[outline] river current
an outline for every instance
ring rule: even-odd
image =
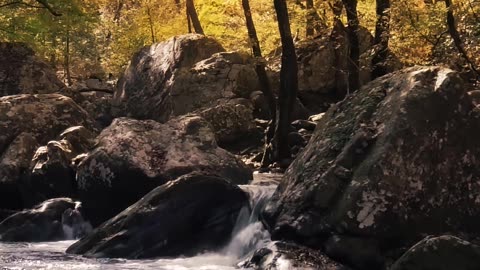
[[[276,187],[276,183],[262,177],[259,182],[257,177],[256,184],[239,186],[250,195],[250,209],[244,208],[240,213],[229,244],[222,249],[214,253],[205,253],[192,257],[164,259],[133,260],[117,259],[99,259],[87,258],[77,255],[66,254],[65,250],[75,241],[66,241],[35,243],[0,243],[0,270],[38,270],[42,269],[63,270],[115,270],[119,269],[166,270],[225,270],[236,269],[237,264],[250,253],[259,248],[267,246],[270,242],[270,236],[258,219],[259,212],[267,200],[273,193]]]

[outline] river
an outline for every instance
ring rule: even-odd
[[[0,270],[38,270],[42,269],[63,270],[112,270],[123,269],[128,270],[132,269],[153,270],[188,270],[192,269],[203,270],[223,270],[236,269],[237,264],[250,253],[257,249],[268,245],[270,241],[270,236],[258,219],[259,212],[268,198],[272,195],[276,187],[277,176],[255,176],[255,184],[239,186],[250,195],[250,210],[246,208],[241,211],[234,229],[230,243],[222,249],[214,253],[199,254],[193,257],[183,258],[136,260],[114,259],[99,259],[87,258],[76,255],[66,254],[65,250],[75,241],[66,241],[35,243],[0,243]]]

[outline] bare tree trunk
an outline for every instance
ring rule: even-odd
[[[121,12],[123,8],[124,4],[124,0],[118,0],[117,3],[117,8],[115,10],[114,17],[113,21],[118,25],[119,25],[121,17]]]
[[[70,32],[71,31],[67,30],[66,35],[66,40],[65,59],[65,71],[66,75],[67,83],[69,86],[72,85],[72,82],[70,68]]]
[[[463,43],[459,34],[456,28],[455,18],[453,12],[453,7],[452,0],[445,0],[445,4],[447,9],[447,24],[449,33],[452,38],[457,49],[464,58],[467,63],[469,64],[471,69],[478,75],[480,75],[480,74],[472,60],[469,57],[463,45]]]
[[[357,0],[342,0],[346,10],[348,22],[348,35],[350,47],[349,59],[350,57],[349,66],[349,91],[352,92],[356,91],[359,87],[359,60],[360,52],[359,39],[357,34],[359,27],[359,23],[357,9]]]
[[[313,36],[314,35],[313,16],[312,12],[316,12],[313,9],[313,0],[306,0],[307,17],[306,20],[306,36],[309,37]]]
[[[200,34],[204,34],[204,32],[198,17],[198,15],[195,9],[195,6],[193,0],[186,0],[186,7],[188,16],[190,19],[194,29],[196,33]]]
[[[376,51],[372,59],[372,79],[374,79],[384,75],[387,73],[386,65],[387,65],[388,50],[390,31],[390,0],[376,0],[376,9],[377,19],[375,32],[374,45]]]
[[[153,19],[151,13],[150,5],[148,3],[147,6],[147,14],[149,22],[150,30],[151,34],[152,44],[154,44],[156,42],[154,26]]]
[[[186,16],[188,29],[188,33],[192,33],[192,28],[190,16],[187,8],[186,12]]]
[[[270,82],[267,75],[265,63],[262,54],[258,38],[252,17],[249,2],[249,0],[242,0],[242,5],[246,21],[246,25],[251,46],[252,46],[252,52],[255,59],[255,70],[258,77],[262,93],[263,93],[267,100],[269,106],[271,121],[271,126],[267,130],[265,142],[266,148],[262,162],[262,167],[266,167],[270,164],[269,158],[268,147],[274,135],[274,127],[276,120],[276,100],[271,88]]]
[[[280,85],[278,102],[277,107],[277,119],[275,127],[275,134],[272,140],[272,160],[281,162],[284,160],[292,158],[288,141],[288,135],[290,130],[291,116],[296,98],[298,86],[298,79],[297,74],[298,70],[295,49],[290,27],[288,12],[287,6],[285,0],[274,0],[274,4],[277,17],[282,46],[282,55],[280,77]]]

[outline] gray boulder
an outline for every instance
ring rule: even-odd
[[[149,120],[144,121],[125,118],[118,118],[97,137],[97,145],[84,159],[79,165],[76,178],[78,191],[90,220],[96,225],[112,217],[132,204],[154,188],[180,176],[195,171],[204,171],[218,174],[236,184],[247,183],[252,177],[252,171],[245,166],[238,158],[217,146],[215,135],[206,121],[198,116],[186,116],[174,119],[164,124]]]
[[[66,87],[56,76],[55,71],[46,63],[36,57],[34,51],[25,44],[21,43],[0,42],[0,96],[23,94],[44,94],[56,92]]]
[[[156,188],[140,200],[113,218],[104,223],[91,234],[77,242],[67,249],[67,253],[79,254],[96,257],[135,258],[166,257],[175,257],[181,255],[189,256],[201,251],[212,251],[222,246],[229,240],[238,215],[241,209],[248,204],[248,197],[240,188],[221,178],[199,174],[189,174]]]
[[[82,125],[94,131],[93,122],[86,112],[69,98],[58,94],[46,94],[42,95],[17,95],[0,97],[0,150],[0,208],[13,209],[20,209],[32,206],[31,196],[25,189],[24,181],[21,181],[28,172],[32,158],[40,145],[45,145],[51,140],[56,138],[62,131],[72,126]]]
[[[406,253],[391,266],[390,270],[428,270],[432,269],[439,270],[449,270],[453,269],[458,270],[473,270],[480,269],[480,247],[476,245],[453,236],[446,235],[444,236],[427,238],[421,241],[408,250]]]
[[[263,213],[263,217],[274,238],[295,240],[308,245],[323,246],[327,236],[332,234],[351,236],[374,243],[384,252],[421,239],[424,235],[439,234],[452,231],[478,236],[480,225],[480,181],[480,140],[480,114],[464,90],[462,82],[457,73],[441,67],[414,67],[385,76],[370,83],[330,109],[319,121],[310,142],[288,169],[281,183]],[[350,254],[340,251],[342,242],[335,245],[336,254]],[[350,241],[344,241],[344,249],[348,249]],[[358,258],[344,258],[351,261],[362,261]]]

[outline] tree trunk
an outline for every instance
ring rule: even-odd
[[[265,142],[266,148],[267,149],[273,137],[274,133],[274,127],[276,120],[276,104],[275,97],[272,91],[270,83],[266,71],[266,66],[262,54],[256,31],[252,17],[249,2],[249,0],[242,0],[242,5],[246,21],[246,25],[251,46],[252,46],[252,52],[255,59],[255,70],[258,77],[262,93],[263,93],[267,100],[269,106],[271,121],[271,126],[267,130]],[[269,164],[269,155],[266,149],[262,162],[262,167],[267,167]]]
[[[313,36],[314,34],[314,23],[313,16],[312,12],[315,12],[313,8],[313,0],[306,0],[307,17],[306,20],[306,36],[309,37]]]
[[[117,3],[117,8],[115,10],[114,17],[113,21],[118,25],[120,24],[121,14],[121,12],[124,6],[124,0],[118,0]]]
[[[280,85],[278,102],[277,107],[277,118],[275,128],[275,134],[272,140],[272,160],[281,162],[284,160],[292,158],[288,141],[288,135],[290,130],[291,116],[293,110],[297,92],[298,84],[297,72],[298,72],[297,62],[294,44],[291,32],[287,6],[285,0],[274,0],[274,4],[277,17],[282,46],[282,53],[280,77]]]
[[[147,14],[149,22],[150,31],[151,33],[152,44],[154,44],[156,42],[154,26],[153,19],[151,13],[150,5],[148,3],[147,6]]]
[[[480,74],[475,65],[469,57],[463,45],[463,43],[459,34],[456,28],[455,18],[453,12],[453,5],[451,0],[445,0],[445,4],[447,9],[447,21],[448,31],[451,37],[452,38],[457,49],[464,58],[467,63],[469,64],[471,69],[478,75],[480,75]]]
[[[195,9],[195,6],[193,0],[186,0],[186,7],[188,16],[193,26],[194,31],[199,34],[204,34],[204,32],[198,17],[198,15]]]
[[[390,32],[390,0],[376,0],[376,9],[377,19],[375,33],[374,43],[375,53],[372,59],[372,79],[374,79],[384,75],[387,73],[386,64],[387,66],[388,48]]]
[[[357,34],[359,27],[359,23],[357,9],[357,0],[342,0],[346,10],[348,22],[348,35],[350,48],[349,57],[350,58],[349,65],[349,74],[348,85],[349,92],[355,92],[359,87],[359,60],[360,52],[359,39]]]
[[[65,59],[65,71],[67,82],[67,83],[70,87],[72,84],[71,74],[70,69],[70,32],[71,31],[67,30],[66,35],[66,40]]]

